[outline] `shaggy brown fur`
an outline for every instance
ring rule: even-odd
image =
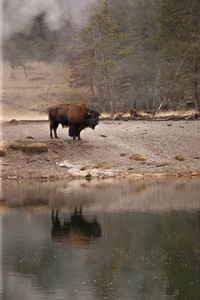
[[[77,136],[80,141],[80,133],[84,128],[89,127],[93,129],[95,128],[95,127],[98,123],[100,114],[97,112],[88,108],[85,103],[81,102],[79,103],[69,103],[58,105],[53,106],[49,108],[50,131],[50,136],[52,139],[52,129],[54,132],[54,134],[57,139],[57,133],[56,131],[59,124],[60,124],[64,127],[65,126],[69,126],[69,135],[73,137],[75,140]]]
[[[89,109],[88,108],[85,103],[81,102],[79,103],[71,103],[69,107],[70,107],[68,113],[68,117],[69,123],[72,123],[77,124],[82,122],[85,116],[85,115]]]

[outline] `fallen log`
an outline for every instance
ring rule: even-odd
[[[108,120],[116,120],[129,121],[134,120],[134,121],[138,120],[153,121],[168,121],[170,120],[175,121],[184,120],[188,121],[189,120],[200,120],[200,114],[196,113],[194,114],[182,116],[178,115],[166,116],[150,117],[147,115],[139,115],[138,117],[124,116],[126,117],[120,116],[120,119],[118,115],[117,117],[113,119],[109,118],[102,118],[103,120],[107,119]]]

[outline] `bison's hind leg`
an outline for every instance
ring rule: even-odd
[[[55,138],[58,138],[57,133],[57,131],[56,131],[58,127],[59,123],[56,121],[52,122],[50,124],[50,137],[53,138],[52,131],[53,129],[54,133]]]

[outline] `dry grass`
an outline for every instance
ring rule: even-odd
[[[10,67],[8,63],[4,63],[2,81],[2,98],[15,104],[21,105],[28,108],[37,109],[39,105],[44,105],[47,92],[50,83],[53,75],[55,71],[49,66],[45,64],[39,64],[33,63],[33,66],[35,69],[29,72],[27,78],[25,75],[22,68],[18,68],[15,74],[16,78],[14,79],[10,78]],[[68,79],[63,72],[58,69],[50,90],[48,100],[54,102],[56,98],[58,99],[63,97],[71,91],[68,85]],[[45,70],[45,65],[46,67],[47,70]]]
[[[9,121],[13,119],[20,120],[48,120],[48,114],[46,113],[41,113],[37,111],[32,111],[24,108],[20,108],[14,105],[7,104],[3,103],[1,106],[1,108],[2,114],[0,119],[3,121]]]
[[[0,157],[2,157],[6,156],[6,154],[7,146],[5,144],[1,144],[0,147]]]
[[[49,151],[48,150],[47,145],[44,143],[34,142],[32,143],[20,142],[20,141],[6,146],[6,150],[10,149],[11,150],[23,151],[24,152],[28,154],[37,154],[45,152]]]
[[[141,154],[135,153],[131,155],[130,154],[129,158],[136,161],[146,161],[147,158],[145,158],[147,157]]]
[[[66,99],[66,100],[71,101],[72,99],[85,101],[83,100],[86,98],[84,89],[77,90],[71,89],[68,82],[69,78],[69,70],[60,66],[55,66],[53,63],[49,64],[41,62],[31,62],[30,64],[35,69],[26,72],[29,74],[26,77],[22,67],[17,68],[15,74],[16,78],[14,79],[10,77],[11,71],[10,64],[7,62],[3,62],[2,85],[2,99],[7,102],[2,102],[1,107],[1,119],[5,121],[22,116],[25,119],[30,119],[32,115],[36,115],[40,118],[39,112],[33,111],[34,110],[39,110],[41,111],[46,109],[52,105],[57,104]],[[56,73],[52,84],[50,87],[48,97],[48,101],[46,104],[46,97],[49,86],[55,73]]]

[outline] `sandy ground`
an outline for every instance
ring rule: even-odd
[[[59,139],[50,139],[49,134],[49,123],[44,121],[36,122],[31,122],[21,121],[15,125],[8,122],[1,123],[1,128],[3,144],[7,146],[14,143],[36,143],[40,142],[45,143],[48,151],[41,153],[29,154],[17,149],[6,149],[6,155],[1,157],[1,182],[36,180],[40,181],[57,180],[67,180],[76,178],[97,177],[102,179],[111,177],[122,178],[164,177],[167,176],[200,176],[200,120],[192,121],[115,121],[101,120],[99,124],[94,131],[88,128],[81,132],[82,141],[74,141],[68,135],[68,129],[59,126],[58,131]],[[145,156],[147,160],[141,161],[130,159],[131,155],[137,153]],[[176,154],[184,156],[185,160],[181,161],[175,159]]]

